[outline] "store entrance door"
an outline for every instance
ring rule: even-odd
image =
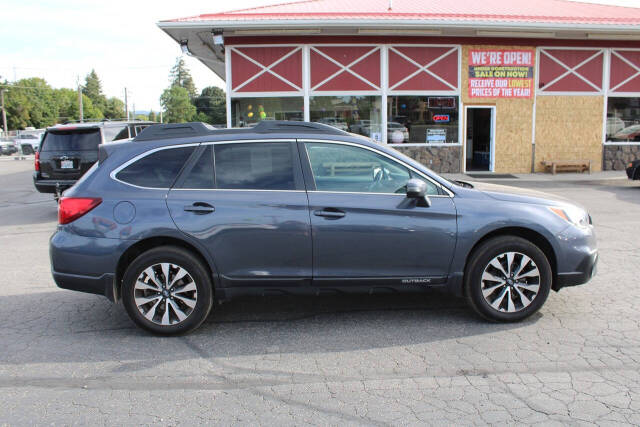
[[[478,171],[488,171],[492,172],[494,168],[495,107],[466,106],[466,129],[465,172]]]

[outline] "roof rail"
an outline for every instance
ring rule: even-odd
[[[156,139],[179,138],[201,136],[207,135],[215,131],[215,128],[201,122],[191,122],[189,123],[159,124],[150,126],[141,131],[134,139],[137,141],[143,141]]]
[[[274,133],[305,132],[342,135],[347,133],[336,128],[325,124],[312,122],[292,121],[263,120],[253,127],[253,131],[257,133]]]
[[[171,124],[160,124],[149,126],[137,135],[133,140],[142,141],[157,139],[180,138],[203,136],[217,133],[218,134],[271,133],[308,133],[342,135],[347,135],[348,133],[328,125],[317,123],[297,121],[286,121],[264,120],[252,127],[225,129],[217,129],[210,125],[200,122],[181,123]]]

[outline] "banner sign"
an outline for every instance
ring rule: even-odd
[[[533,94],[534,63],[534,51],[520,50],[469,50],[469,98],[531,98]]]

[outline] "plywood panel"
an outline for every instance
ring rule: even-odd
[[[462,50],[462,78],[461,85],[462,99],[465,105],[496,105],[495,166],[495,173],[527,173],[531,171],[532,143],[532,131],[533,99],[515,99],[477,98],[469,99],[468,94],[468,66],[469,50],[476,49],[505,49],[522,50],[529,49],[535,52],[535,47],[487,45],[463,45]]]
[[[536,171],[544,171],[541,162],[547,160],[592,160],[592,171],[600,171],[602,164],[602,141],[604,96],[537,96],[536,126]]]

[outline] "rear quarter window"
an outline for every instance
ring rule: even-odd
[[[91,129],[56,130],[48,131],[42,143],[41,151],[88,151],[97,150],[98,146],[101,142],[100,130],[96,128]]]
[[[158,150],[141,158],[122,169],[116,175],[117,179],[126,183],[142,187],[155,188],[170,188],[187,160],[194,150],[193,146],[182,147]]]

